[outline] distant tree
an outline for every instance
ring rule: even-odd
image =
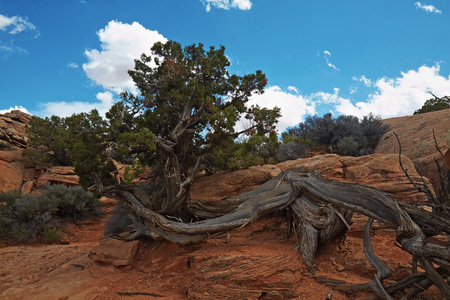
[[[31,148],[24,151],[24,155],[31,157],[41,165],[45,164],[68,165],[74,164],[69,154],[67,146],[70,141],[67,132],[67,127],[63,119],[57,116],[53,116],[49,118],[42,119],[36,116],[33,116],[28,127],[29,142],[29,146],[39,148],[40,151],[36,151]]]
[[[446,109],[450,108],[450,98],[449,96],[445,96],[440,98],[431,93],[430,93],[434,98],[427,100],[422,107],[414,112],[414,115],[430,112],[435,111]]]
[[[304,121],[296,126],[288,128],[285,133],[293,136],[300,137],[304,140],[311,140],[313,145],[319,145],[335,147],[341,154],[357,156],[364,155],[372,153],[379,139],[388,129],[388,125],[383,124],[380,117],[377,117],[372,114],[363,117],[361,120],[355,116],[350,116],[342,115],[334,119],[331,113],[327,113],[323,117],[313,116],[307,116]],[[280,149],[286,148],[281,144]],[[292,150],[293,145],[289,146]]]

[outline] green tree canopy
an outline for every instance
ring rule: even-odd
[[[414,115],[430,112],[435,111],[446,109],[450,108],[450,98],[449,96],[445,96],[441,98],[438,97],[432,94],[431,94],[434,98],[427,100],[422,107],[414,112]]]
[[[126,92],[121,95],[121,100],[112,106],[106,116],[106,120],[100,117],[97,111],[75,115],[64,119],[53,117],[49,119],[32,121],[30,131],[35,144],[44,144],[51,153],[61,152],[73,162],[81,183],[86,187],[94,184],[100,193],[105,186],[114,183],[114,168],[110,159],[152,167],[153,176],[162,182],[161,189],[149,205],[160,213],[178,214],[181,207],[188,197],[190,187],[197,173],[209,165],[226,166],[226,163],[217,163],[225,149],[230,149],[229,153],[243,153],[234,149],[235,139],[243,135],[251,137],[249,141],[273,142],[275,125],[280,114],[278,108],[270,109],[248,104],[249,98],[254,94],[262,94],[267,83],[266,76],[260,71],[242,76],[229,73],[230,62],[226,56],[224,47],[204,49],[202,44],[195,44],[184,47],[172,40],[165,43],[156,43],[151,49],[152,55],[142,54],[141,58],[135,61],[135,69],[128,71],[140,92],[136,95]],[[42,130],[50,130],[56,133],[47,139],[43,139]],[[243,120],[248,125],[237,131],[237,123]]]

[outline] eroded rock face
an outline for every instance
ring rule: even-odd
[[[410,195],[413,187],[401,168],[399,162],[399,156],[395,154],[376,154],[359,157],[341,157],[335,154],[328,154],[313,157],[284,162],[277,165],[282,171],[294,167],[303,167],[309,169],[314,169],[321,173],[323,178],[329,180],[335,179],[339,181],[359,184],[374,187],[397,196],[402,201],[408,202],[427,201],[426,195],[418,194]],[[416,172],[412,161],[406,157],[402,157],[402,164],[412,179],[418,182],[422,181],[420,175]]]
[[[31,115],[22,112],[17,110],[4,114],[0,114],[0,139],[5,141],[12,145],[23,148],[27,148],[28,138],[25,129],[26,125],[29,124],[30,118],[31,120]]]
[[[191,190],[191,198],[197,200],[217,200],[232,196],[255,188],[274,177],[278,175],[281,171],[277,166],[269,165],[262,166],[255,166],[248,169],[234,171],[215,174],[211,176],[201,175],[197,178],[195,180]]]
[[[70,186],[79,186],[79,178],[74,172],[74,168],[70,166],[54,166],[49,168],[38,178],[37,183],[37,187],[41,187],[47,183],[54,184],[64,184]]]
[[[54,184],[65,184],[71,186],[79,186],[78,177],[70,166],[66,167],[56,166],[43,170],[37,169],[31,162],[26,160],[22,155],[23,149],[27,148],[28,138],[26,131],[26,127],[29,123],[32,116],[17,110],[4,114],[0,114],[0,140],[2,143],[2,148],[0,148],[0,193],[15,190],[20,190],[23,194],[31,193],[34,188],[41,187],[48,182]]]
[[[375,149],[375,153],[384,154],[390,154],[388,153],[399,154],[399,149],[397,139],[395,138],[394,133],[398,134],[402,149],[402,154],[418,164],[420,174],[426,177],[432,182],[438,183],[439,179],[435,159],[442,165],[443,159],[436,149],[433,134],[433,129],[435,134],[438,146],[444,154],[447,151],[446,138],[447,133],[450,128],[450,109],[446,109],[439,111],[410,116],[386,119],[382,122],[390,126],[390,130],[381,137],[379,143]],[[434,184],[435,189],[440,185]]]
[[[385,155],[381,154],[377,154],[360,157],[342,157],[335,154],[327,154],[280,163],[274,166],[269,165],[256,167],[253,167],[247,170],[242,170],[200,177],[194,183],[191,192],[191,198],[194,200],[218,200],[253,189],[287,169],[295,167],[301,167],[318,171],[324,179],[331,180],[335,179],[340,181],[360,184],[374,187],[393,194],[405,202],[425,201],[426,197],[420,194],[410,195],[412,186],[400,167],[398,155],[392,154]],[[412,179],[418,181],[422,180],[415,170],[412,161],[406,157],[402,157],[402,162]]]

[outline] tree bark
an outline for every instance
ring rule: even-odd
[[[307,267],[312,271],[316,253],[319,248],[345,232],[349,226],[353,212],[361,213],[372,219],[381,221],[396,229],[398,241],[405,251],[413,255],[424,269],[428,279],[440,289],[444,295],[450,295],[450,287],[446,278],[441,273],[450,274],[450,255],[448,247],[427,243],[426,237],[421,228],[413,219],[426,228],[438,224],[448,224],[448,220],[436,218],[430,220],[429,212],[403,204],[399,205],[395,197],[374,188],[355,184],[323,180],[317,172],[296,168],[286,171],[255,189],[219,202],[208,203],[204,201],[187,205],[192,213],[206,219],[190,223],[175,221],[164,215],[156,212],[143,203],[143,196],[132,189],[118,186],[110,190],[129,204],[148,230],[143,234],[155,238],[162,238],[181,244],[193,243],[206,239],[212,234],[225,231],[251,223],[266,215],[281,211],[291,215],[292,227],[299,237],[299,250]],[[390,295],[383,284],[383,280],[390,276],[390,271],[373,253],[368,233],[369,223],[364,238],[364,246],[367,257],[378,271],[374,281],[370,285],[376,293],[389,299]],[[449,231],[448,227],[440,231]],[[435,270],[438,265],[440,271]]]

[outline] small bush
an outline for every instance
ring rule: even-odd
[[[354,156],[358,155],[360,146],[358,142],[356,141],[354,137],[350,136],[352,137],[344,137],[339,141],[337,145],[339,149],[339,150],[343,155]]]
[[[281,162],[289,160],[294,160],[300,158],[306,157],[308,155],[308,151],[310,148],[310,146],[306,144],[295,142],[290,142],[286,143],[283,143],[278,149],[276,154],[276,158]]]
[[[98,198],[96,198],[90,193],[78,188],[61,185],[48,185],[40,195],[22,195],[17,191],[13,191],[0,194],[0,236],[12,239],[18,242],[25,242],[37,239],[52,243],[58,241],[62,235],[61,230],[64,226],[64,222],[86,219],[90,216],[98,216],[102,213],[101,209],[102,205]]]
[[[105,225],[104,231],[104,235],[107,236],[119,234],[126,231],[128,226],[132,225],[134,222],[130,216],[134,216],[134,213],[130,207],[126,205],[122,202],[119,202],[115,207],[113,211],[112,215],[108,221]]]
[[[79,187],[68,187],[64,185],[46,185],[44,194],[52,203],[56,203],[57,210],[55,215],[61,218],[72,221],[76,221],[86,219],[87,217],[98,216],[102,215],[102,204],[97,197]]]
[[[7,150],[11,148],[11,145],[9,143],[2,141],[0,141],[0,151],[5,150]]]
[[[312,146],[327,146],[332,149],[336,146],[340,150],[340,154],[357,156],[366,155],[372,153],[377,145],[379,139],[388,129],[388,125],[382,123],[381,118],[370,114],[360,119],[354,116],[348,116],[342,115],[335,119],[329,114],[325,114],[323,117],[311,116],[306,117],[304,122],[293,127],[287,128],[285,134],[304,139],[310,139],[312,142]],[[342,140],[340,148],[338,144]]]
[[[52,228],[48,228],[44,230],[44,238],[47,243],[54,243],[58,242],[61,238],[62,237],[62,233],[58,228],[54,227]]]

